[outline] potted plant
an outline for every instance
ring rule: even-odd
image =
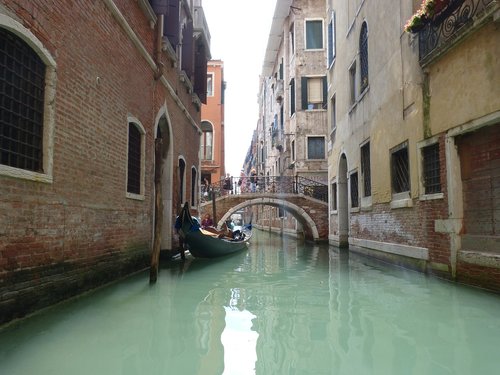
[[[424,27],[426,23],[430,22],[434,15],[438,14],[449,4],[450,0],[422,0],[420,7],[417,11],[407,22],[404,27],[405,32],[415,33],[419,31]]]

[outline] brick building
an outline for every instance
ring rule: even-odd
[[[421,1],[404,0],[395,5],[393,1],[326,0],[328,7],[328,117],[329,125],[330,243],[409,267],[455,280],[500,291],[500,236],[499,216],[500,94],[498,2],[487,0],[437,0],[418,31],[405,32],[405,24],[421,5]]]
[[[224,100],[225,94],[224,65],[222,61],[218,60],[212,60],[208,62],[207,71],[207,97],[206,104],[202,105],[202,117],[201,128],[203,133],[201,143],[201,182],[207,180],[209,184],[218,183],[225,177],[225,158],[224,147],[225,143],[224,120]]]
[[[155,237],[154,222],[161,222],[161,236],[155,236],[160,249],[171,250],[175,242],[172,228],[176,213],[185,200],[191,201],[192,208],[196,210],[199,184],[200,109],[206,98],[206,67],[209,57],[209,35],[200,1],[114,0],[72,2],[45,0],[3,0],[0,8],[0,323],[10,320],[148,266]]]

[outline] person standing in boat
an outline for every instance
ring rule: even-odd
[[[178,216],[176,217],[175,226],[175,230],[178,236],[179,244],[179,252],[182,260],[185,260],[185,245],[183,237],[180,234],[180,229],[182,225],[181,218],[182,217]]]

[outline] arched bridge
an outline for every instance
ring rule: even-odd
[[[232,181],[232,189],[223,189],[221,185],[211,185],[209,190],[200,206],[200,214],[212,213],[213,203],[211,198],[215,199],[218,223],[219,227],[234,213],[246,207],[258,205],[266,205],[281,208],[293,215],[302,226],[307,239],[317,241],[327,241],[329,232],[328,223],[328,196],[327,185],[300,177],[260,177],[254,185],[248,184],[247,177],[241,177]],[[242,183],[238,184],[241,179]]]

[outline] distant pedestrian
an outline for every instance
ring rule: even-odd
[[[256,192],[256,185],[258,181],[256,169],[255,171],[254,167],[251,171],[250,176],[251,192],[254,193]]]
[[[223,182],[223,188],[227,193],[225,194],[229,194],[229,190],[230,192],[232,189],[232,184],[231,177],[229,173],[227,173],[225,178]]]

